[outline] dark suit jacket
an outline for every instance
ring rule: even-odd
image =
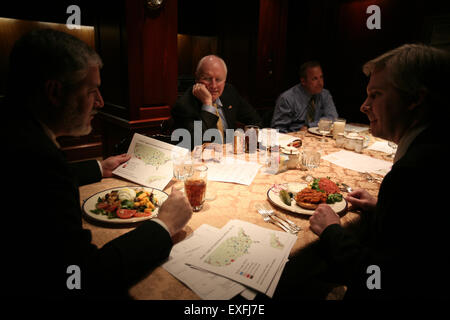
[[[350,234],[339,225],[332,225],[325,229],[321,236],[320,244],[333,270],[340,274],[348,287],[347,298],[392,298],[423,297],[428,298],[449,297],[450,279],[448,272],[450,265],[448,227],[450,223],[450,211],[448,207],[448,191],[449,174],[447,161],[449,144],[444,141],[445,136],[437,132],[436,128],[428,128],[415,139],[404,156],[393,165],[392,169],[385,177],[380,187],[376,212],[362,214],[366,227],[360,238]],[[367,281],[374,272],[366,269],[371,265],[377,265],[380,269],[381,289],[368,290]]]
[[[143,223],[135,229],[99,248],[91,243],[91,232],[82,228],[82,217],[78,187],[80,183],[91,183],[101,179],[100,171],[95,160],[72,166],[67,163],[63,154],[45,134],[38,122],[26,116],[18,121],[20,127],[9,127],[10,133],[4,148],[8,151],[8,157],[4,169],[11,173],[11,179],[6,183],[8,190],[4,200],[9,202],[7,215],[2,218],[2,242],[6,247],[2,254],[1,273],[2,295],[19,295],[60,298],[69,297],[127,297],[127,289],[169,255],[172,244],[170,236],[159,224],[149,221]],[[67,278],[73,273],[67,273],[67,268],[71,265],[78,265],[81,271],[81,290],[69,290],[66,284]]]
[[[192,140],[194,136],[194,120],[202,121],[202,138],[204,132],[208,129],[213,128],[217,128],[217,124],[218,116],[206,111],[202,111],[202,104],[192,93],[192,86],[177,101],[171,112],[174,122],[174,128],[185,128],[190,132]],[[242,98],[234,87],[226,82],[224,90],[220,98],[223,105],[223,110],[229,129],[236,129],[236,124],[238,121],[245,124],[249,124],[262,126],[261,118],[256,111],[246,100]]]

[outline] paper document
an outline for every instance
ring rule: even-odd
[[[388,141],[384,140],[385,141],[377,141],[367,148],[367,150],[371,150],[383,152],[387,154],[391,154],[395,152],[395,149],[394,149],[388,145]]]
[[[127,153],[133,157],[130,160],[122,164],[113,171],[114,174],[144,186],[151,187],[163,190],[173,177],[173,171],[172,152],[184,154],[189,150],[176,146],[136,133],[135,133],[131,142]]]
[[[230,220],[220,231],[215,241],[207,243],[207,245],[187,259],[187,263],[191,266],[217,274],[228,278],[265,294],[272,294],[275,289],[270,287],[273,282],[278,283],[279,276],[281,275],[280,270],[284,265],[291,249],[298,238],[294,235],[284,232],[263,228],[250,223],[238,220]]]
[[[196,229],[191,237],[175,245],[172,249],[168,261],[161,266],[194,291],[201,298],[207,300],[229,300],[246,289],[243,285],[215,274],[189,267],[185,262],[192,254],[199,250],[209,242],[215,240],[218,229],[205,224]]]
[[[383,176],[387,174],[391,169],[392,163],[387,161],[376,159],[369,156],[345,150],[342,150],[322,157],[322,159],[342,167],[360,172],[368,172],[382,175]]]
[[[214,162],[207,162],[208,170],[208,180],[214,181],[236,183],[246,185],[250,185],[257,174],[261,165],[255,162],[248,162],[243,160],[230,158],[224,158],[220,163]]]

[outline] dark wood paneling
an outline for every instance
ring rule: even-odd
[[[284,76],[284,70],[286,50],[286,34],[287,24],[288,0],[277,1],[271,0],[260,0],[259,17],[258,42],[257,69],[256,73],[258,98],[258,106],[266,108],[274,108],[275,101],[281,90]]]

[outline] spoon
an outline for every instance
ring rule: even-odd
[[[349,193],[353,191],[353,189],[351,187],[344,183],[339,184],[344,188],[341,188],[341,191],[345,191]]]

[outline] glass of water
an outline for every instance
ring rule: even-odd
[[[180,181],[185,181],[185,180],[193,175],[193,162],[190,153],[188,152],[187,154],[175,153],[172,155],[173,163],[173,174],[174,178]],[[185,191],[183,189],[182,187],[181,191]]]
[[[308,148],[303,150],[302,155],[302,165],[307,168],[308,172],[308,174],[304,177],[303,177],[307,182],[311,182],[314,179],[311,174],[313,169],[318,167],[320,163],[320,157],[321,157],[320,153],[316,151],[313,149],[308,149]]]
[[[322,135],[321,142],[326,142],[325,135],[330,134],[331,132],[333,122],[332,119],[327,118],[325,117],[326,118],[321,118],[319,122],[318,123],[318,130],[321,135]]]

